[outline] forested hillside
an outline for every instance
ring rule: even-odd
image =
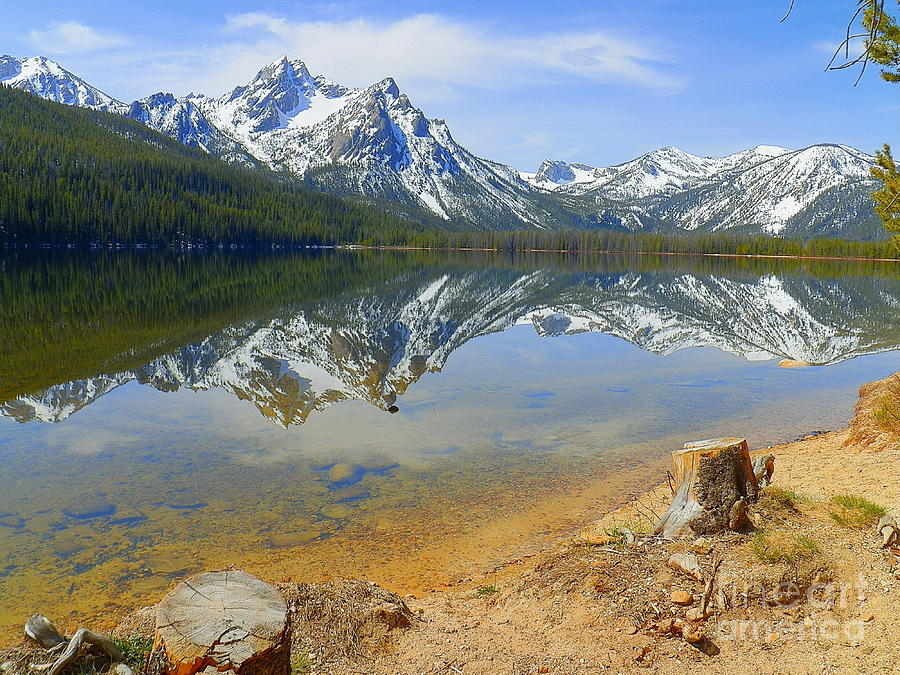
[[[309,190],[295,180],[269,172],[236,167],[174,141],[142,125],[110,113],[69,107],[0,85],[0,244],[256,244],[261,243],[328,244],[347,242],[391,243],[404,240],[399,234],[410,226],[404,221],[383,211]]]

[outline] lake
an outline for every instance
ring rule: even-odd
[[[754,448],[847,424],[860,384],[900,370],[900,279],[894,266],[659,257],[461,254],[347,251],[277,252],[48,252],[0,256],[0,633],[19,634],[25,618],[40,610],[60,625],[107,625],[130,607],[157,600],[176,580],[196,571],[235,565],[271,580],[364,576],[404,593],[439,588],[544,545],[663,478],[669,452],[689,440],[725,435],[746,436]],[[781,358],[815,364],[805,368],[779,368]]]

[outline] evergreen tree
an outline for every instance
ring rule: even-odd
[[[871,2],[870,7],[865,10],[863,21],[864,28],[873,35],[866,45],[868,57],[885,67],[880,74],[886,82],[896,83],[900,82],[900,29],[893,17],[884,11],[883,3]],[[896,232],[900,231],[900,177],[889,145],[885,144],[882,150],[876,153],[877,162],[871,174],[882,182],[882,187],[871,194],[876,202],[876,212],[883,220],[886,230]],[[900,248],[900,236],[894,235],[894,240]]]

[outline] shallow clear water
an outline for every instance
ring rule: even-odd
[[[859,385],[898,370],[900,284],[890,268],[812,268],[629,258],[525,258],[423,256],[415,254],[234,255],[150,253],[10,258],[3,262],[0,384],[0,630],[13,631],[33,610],[74,622],[108,620],[131,604],[154,601],[177,578],[200,569],[236,565],[271,579],[366,575],[401,591],[437,587],[511,552],[536,545],[661,477],[667,453],[688,440],[723,435],[746,435],[754,448],[847,423]],[[824,365],[797,369],[779,368],[782,357]]]

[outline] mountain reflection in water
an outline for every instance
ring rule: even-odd
[[[793,266],[630,257],[551,258],[549,267],[539,258],[491,258],[331,252],[318,255],[104,254],[9,262],[3,297],[14,310],[6,317],[7,348],[0,367],[0,413],[19,421],[59,422],[125,383],[134,381],[161,391],[221,389],[253,404],[261,414],[281,425],[301,425],[312,412],[350,398],[395,411],[400,396],[425,373],[440,371],[453,351],[474,338],[528,323],[542,337],[598,332],[617,336],[658,355],[690,347],[711,347],[752,360],[783,358],[828,365],[856,356],[894,349],[900,341],[900,283],[886,267],[883,275],[840,275],[826,265],[809,271]],[[28,330],[20,334],[22,314],[29,318]],[[43,282],[26,290],[16,284]]]

